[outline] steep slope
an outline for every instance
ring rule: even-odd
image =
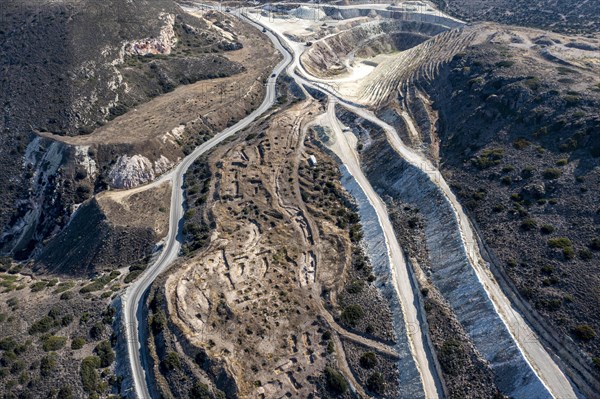
[[[137,193],[117,192],[106,192],[80,206],[72,220],[63,231],[50,241],[38,259],[36,267],[42,270],[56,274],[90,276],[103,270],[111,271],[116,268],[128,267],[137,264],[145,265],[145,258],[151,254],[156,244],[167,232],[171,188],[169,183],[164,183],[160,186]]]
[[[369,93],[387,96],[387,100],[379,104],[379,115],[397,129],[402,138],[437,163],[471,217],[493,270],[509,296],[549,347],[561,356],[572,374],[597,387],[599,343],[596,333],[600,328],[597,316],[598,256],[599,244],[597,189],[600,179],[600,119],[596,111],[600,105],[599,59],[595,39],[562,36],[536,30],[489,25],[477,25],[441,35],[432,40],[431,50],[435,48],[435,41],[443,39],[445,47],[454,50],[437,58],[438,52],[432,51],[409,69],[396,69],[392,62],[384,69],[388,74],[374,75],[366,86]]]
[[[168,170],[190,149],[256,106],[264,88],[257,83],[265,72],[260,63],[271,64],[277,56],[272,52],[260,50],[264,56],[239,81],[243,88],[225,77],[246,72],[245,66],[257,60],[252,51],[265,44],[255,30],[246,28],[220,13],[208,11],[191,16],[170,0],[129,2],[124,0],[110,2],[10,2],[2,7],[1,51],[4,116],[2,122],[0,201],[2,205],[0,224],[0,252],[24,259],[40,252],[43,243],[60,231],[66,225],[76,206],[107,187],[126,188],[150,181]],[[228,116],[214,112],[228,102],[232,113]],[[210,79],[211,84],[193,86],[194,81]],[[155,118],[161,111],[166,114],[158,123]],[[95,26],[103,32],[100,36],[91,26]],[[206,110],[206,115],[198,115],[198,109]],[[253,45],[245,49],[240,41]],[[181,90],[175,89],[180,85],[187,85]]]

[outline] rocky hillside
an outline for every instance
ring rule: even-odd
[[[565,0],[540,0],[536,1],[514,0],[496,0],[491,2],[484,0],[432,0],[440,9],[466,21],[491,21],[526,26],[550,29],[558,32],[573,33],[591,33],[600,31],[600,2],[596,0],[585,1]]]
[[[594,40],[548,34],[540,31],[484,25],[464,29],[461,35],[472,35],[473,39],[447,63],[419,69],[405,85],[401,85],[393,101],[380,109],[380,114],[397,127],[404,140],[419,148],[439,164],[447,180],[470,215],[498,274],[508,277],[505,289],[517,292],[514,298],[536,323],[550,328],[560,346],[571,348],[574,341],[587,368],[598,377],[600,360],[600,325],[597,317],[600,255],[600,222],[597,191],[600,180],[600,118],[597,111],[600,106],[600,85],[596,52],[587,48],[597,48],[598,42]],[[398,112],[402,107],[407,112],[403,115]]]
[[[107,191],[81,205],[69,224],[53,239],[48,242],[36,263],[36,269],[66,275],[93,275],[103,270],[109,271],[134,265],[144,267],[155,246],[167,233],[169,220],[168,211],[170,205],[171,185],[167,182],[157,187],[133,193]]]
[[[99,148],[87,145],[75,147],[39,137],[77,136],[88,135],[134,107],[173,90],[178,86],[205,79],[229,76],[244,71],[242,65],[218,54],[242,48],[230,26],[221,20],[218,14],[192,17],[171,0],[135,1],[116,0],[108,2],[65,1],[5,1],[0,11],[0,60],[1,66],[0,93],[4,116],[0,121],[0,208],[0,252],[24,259],[39,251],[41,243],[54,235],[67,223],[75,205],[85,201],[94,193],[106,188],[116,167],[125,162],[119,156],[132,148],[131,144]],[[178,155],[167,161],[152,147],[156,155],[150,178],[170,168],[186,143],[177,131],[172,141]],[[127,138],[130,130],[119,129],[114,135]]]

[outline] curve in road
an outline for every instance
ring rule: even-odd
[[[131,367],[135,390],[138,397],[148,399],[152,397],[144,368],[146,364],[140,342],[144,342],[144,329],[141,325],[144,295],[154,279],[177,258],[181,244],[179,225],[183,215],[183,176],[191,164],[200,156],[247,126],[272,106],[275,99],[275,77],[286,68],[288,73],[300,86],[305,85],[334,97],[345,107],[382,127],[386,132],[395,149],[410,162],[423,169],[426,164],[427,171],[439,174],[429,163],[401,142],[394,129],[376,117],[373,113],[347,101],[323,84],[311,81],[310,77],[298,61],[299,55],[296,51],[289,51],[286,47],[293,48],[284,36],[271,30],[266,26],[242,13],[240,16],[265,33],[285,58],[273,70],[276,76],[270,80],[264,101],[259,108],[235,125],[223,131],[199,147],[179,164],[173,173],[173,185],[169,232],[166,238],[166,243],[157,260],[127,291],[123,299],[123,305]],[[564,398],[575,397],[569,382],[550,356],[538,342],[537,348],[520,346],[524,355],[531,363],[537,374],[551,389],[555,397]],[[510,321],[504,319],[510,314],[514,317],[519,314],[513,310],[509,300],[501,291],[496,282],[484,270],[475,268],[477,273],[498,310],[504,308],[505,312],[499,311],[510,331]],[[440,187],[453,206],[464,238],[473,235],[467,217],[440,175],[436,182],[443,182]],[[467,242],[474,243],[463,239],[468,253],[478,253],[477,248],[469,248]],[[296,68],[302,76],[296,74]],[[527,325],[521,320],[520,325]]]
[[[148,289],[157,276],[169,266],[178,256],[181,246],[181,223],[184,212],[183,183],[184,175],[188,169],[197,158],[225,140],[248,126],[255,120],[274,105],[276,97],[276,79],[292,60],[290,53],[281,46],[276,36],[269,32],[265,32],[275,46],[285,58],[271,71],[275,76],[268,77],[265,99],[258,108],[239,122],[218,134],[198,147],[191,153],[176,167],[171,176],[173,181],[169,225],[169,231],[165,239],[165,243],[157,260],[127,289],[122,302],[127,341],[127,345],[134,388],[138,398],[149,399],[153,397],[151,390],[152,384],[149,380],[145,369],[148,367],[145,352],[142,347],[141,343],[145,342],[145,329],[143,325],[143,302]]]
[[[514,308],[512,304],[490,272],[483,267],[479,261],[480,256],[472,228],[469,221],[460,204],[452,192],[438,169],[432,165],[430,161],[404,144],[393,127],[381,120],[371,111],[360,105],[347,100],[326,84],[316,80],[304,69],[300,60],[301,47],[293,43],[283,34],[269,30],[270,33],[275,33],[281,42],[285,43],[285,47],[292,49],[294,61],[288,67],[287,72],[297,83],[301,83],[314,89],[325,93],[329,99],[334,98],[345,108],[379,126],[384,130],[391,145],[406,161],[427,173],[430,178],[440,189],[451,205],[459,226],[464,248],[471,260],[472,267],[496,310],[526,361],[552,396],[558,399],[574,399],[578,397],[573,386],[521,315]],[[265,24],[257,21],[259,25],[269,29]]]

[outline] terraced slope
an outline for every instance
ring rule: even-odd
[[[436,35],[446,30],[446,28],[435,24],[405,21],[383,20],[370,20],[357,26],[326,37],[316,42],[303,53],[301,59],[305,68],[315,76],[324,77],[344,73],[347,69],[347,65],[354,57],[363,58],[369,58],[374,55],[402,51],[415,46]]]
[[[151,324],[150,349],[158,367],[155,371],[159,391],[185,397],[199,384],[205,384],[208,391],[222,390],[232,397],[267,397],[290,396],[307,397],[317,392],[322,396],[352,397],[351,390],[363,395],[368,388],[387,398],[397,397],[399,391],[407,388],[398,386],[396,338],[387,304],[371,277],[373,269],[360,246],[361,230],[350,199],[341,187],[335,163],[305,135],[304,124],[318,108],[317,102],[309,101],[293,105],[252,126],[251,133],[212,154],[210,172],[199,163],[187,176],[190,209],[184,227],[191,256],[158,281],[153,287],[151,320],[167,317],[169,323]],[[361,367],[359,357],[371,351],[376,363],[357,377],[350,370]],[[169,351],[178,353],[181,367],[169,369],[164,360]],[[365,381],[374,374],[390,382],[374,387]],[[345,347],[360,347],[360,355],[346,356]],[[316,156],[317,165],[307,163],[309,155]],[[206,223],[212,225],[213,231],[207,235]],[[332,387],[332,374],[340,385]],[[325,192],[320,188],[324,185],[331,188]]]
[[[400,84],[410,79],[422,76],[426,79],[436,76],[441,64],[449,61],[455,55],[469,45],[475,36],[475,32],[467,28],[448,31],[440,34],[424,42],[382,62],[375,69],[365,80],[360,83],[359,96],[359,101],[376,107],[387,102]]]

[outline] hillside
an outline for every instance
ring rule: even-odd
[[[596,0],[583,1],[567,0],[540,0],[536,1],[516,0],[496,0],[491,2],[484,0],[432,0],[439,9],[468,22],[485,21],[547,29],[558,32],[575,34],[596,33],[600,30],[600,21],[598,17],[598,11],[600,7],[600,1]]]
[[[0,252],[13,255],[18,259],[26,259],[41,250],[41,243],[52,237],[65,226],[77,205],[108,187],[127,188],[150,181],[169,169],[192,148],[256,106],[263,89],[260,85],[249,85],[244,97],[240,95],[242,79],[231,81],[222,80],[245,72],[253,50],[263,45],[256,32],[247,29],[218,12],[206,12],[192,16],[171,1],[137,1],[116,0],[112,2],[10,2],[2,7],[2,20],[7,22],[0,32],[4,117],[1,122],[0,167],[2,178],[0,182]],[[209,114],[234,95],[232,115],[198,116],[198,109],[204,109]],[[265,70],[258,66],[250,69],[245,79],[254,83]],[[170,117],[156,123],[153,118],[166,108]],[[141,104],[148,104],[136,117],[129,117]],[[263,52],[262,62],[272,62],[274,57]],[[208,79],[215,84],[192,86],[196,82]],[[180,85],[191,87],[186,91],[176,91]],[[100,132],[110,132],[109,140]],[[245,49],[240,40],[250,47]]]
[[[594,51],[581,49],[599,45],[596,40],[556,35],[534,30],[484,24],[466,28],[456,35],[443,38],[449,48],[453,41],[464,42],[447,61],[438,62],[434,52],[410,72],[404,72],[395,92],[391,92],[389,101],[379,107],[379,114],[396,128],[404,141],[421,151],[438,164],[443,174],[469,215],[483,241],[483,245],[497,275],[506,277],[505,290],[516,292],[515,301],[523,304],[520,309],[551,330],[562,347],[573,348],[572,342],[581,350],[581,359],[593,373],[600,353],[600,343],[596,335],[600,328],[596,312],[598,305],[600,224],[597,189],[600,179],[600,120],[597,110],[600,106],[599,66]],[[386,85],[371,77],[370,84]]]

